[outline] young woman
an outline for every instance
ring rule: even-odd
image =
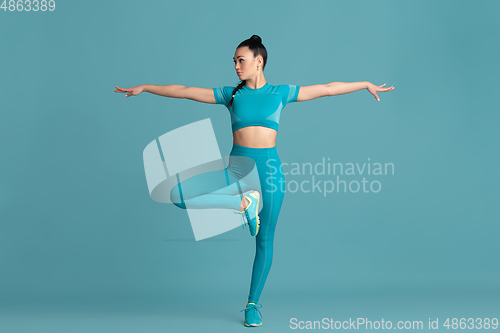
[[[228,208],[245,215],[252,236],[256,236],[256,253],[254,261],[248,302],[245,309],[245,326],[261,326],[262,322],[257,313],[262,305],[258,302],[272,264],[274,235],[284,195],[284,188],[279,185],[285,181],[275,143],[282,109],[289,103],[311,100],[321,97],[338,95],[366,89],[379,101],[377,92],[393,91],[394,87],[383,88],[366,81],[349,83],[337,82],[307,86],[283,85],[272,85],[267,82],[263,73],[267,60],[267,52],[259,36],[255,35],[238,45],[233,58],[237,75],[241,81],[236,87],[228,86],[210,89],[177,85],[142,85],[130,88],[122,88],[116,87],[115,92],[126,93],[126,97],[138,95],[143,91],[167,97],[187,99],[212,104],[224,104],[230,112],[233,132],[233,145],[228,166],[224,171],[234,181],[241,178],[243,170],[249,167],[238,161],[237,156],[248,156],[255,162],[260,180],[261,192],[255,190],[242,198],[223,190],[229,184],[217,182],[220,177],[211,177],[222,170],[209,172],[192,177],[180,183],[171,193],[172,202],[185,210],[187,201],[192,204],[189,208]],[[259,203],[262,196],[262,208],[259,213]],[[218,195],[213,195],[216,189],[223,189],[218,191]]]

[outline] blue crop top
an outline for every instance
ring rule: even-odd
[[[226,86],[218,88],[213,88],[216,104],[224,104],[230,112],[231,116],[232,130],[233,132],[239,129],[250,126],[262,126],[274,129],[278,132],[279,121],[282,109],[289,103],[296,102],[299,92],[299,86],[291,85],[279,85],[275,86],[267,83],[262,87],[257,89],[252,89],[245,85],[236,92],[231,107],[227,107],[232,97],[232,93],[235,87],[230,86]]]

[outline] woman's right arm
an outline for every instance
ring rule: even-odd
[[[202,88],[196,87],[186,87],[182,85],[150,85],[144,84],[139,86],[128,88],[122,88],[116,87],[115,92],[127,92],[126,97],[138,95],[143,91],[162,96],[166,97],[184,99],[189,99],[200,102],[206,103],[215,104],[216,102],[214,94],[213,89]]]

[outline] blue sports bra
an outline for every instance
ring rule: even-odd
[[[218,88],[213,88],[216,104],[224,104],[230,112],[231,116],[232,130],[233,132],[239,129],[250,126],[262,126],[274,129],[278,132],[279,121],[282,109],[289,103],[296,102],[299,92],[299,86],[291,85],[279,85],[275,86],[267,83],[262,87],[257,89],[252,89],[245,85],[236,92],[231,106],[227,107],[232,97],[232,93],[235,87],[230,86],[226,86]]]

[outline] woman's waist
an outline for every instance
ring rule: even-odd
[[[235,152],[240,152],[245,154],[256,155],[260,155],[277,154],[277,148],[276,146],[270,147],[265,147],[261,148],[255,147],[249,147],[233,143],[231,153]]]
[[[239,146],[250,147],[267,147],[274,147],[276,143],[277,130],[273,129],[263,126],[247,126],[234,131],[233,132],[233,142]]]

